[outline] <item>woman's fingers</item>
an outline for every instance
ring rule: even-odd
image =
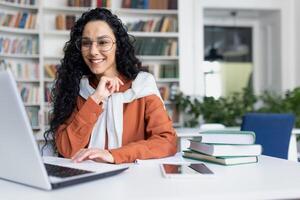
[[[82,149],[77,152],[72,158],[73,162],[81,162],[85,160],[93,160],[97,162],[106,162],[113,163],[114,161],[114,159],[112,155],[107,150],[103,150],[95,148],[90,148],[92,149]]]
[[[119,78],[117,78],[117,82],[118,90],[116,91],[119,91],[121,85],[125,85],[124,84]]]
[[[108,89],[110,93],[114,93],[115,91],[119,91],[120,87],[120,85],[124,85],[124,84],[119,78],[115,77],[116,78],[112,78],[107,81],[109,81],[108,88]]]
[[[104,158],[103,160],[100,152],[94,152],[96,153],[92,153],[89,157],[89,159],[93,160],[97,162],[105,162]]]
[[[109,78],[111,77],[102,76],[100,81],[94,94],[97,98],[94,99],[101,99],[109,97],[112,93],[117,92],[120,90],[121,85],[125,85],[124,84],[118,77]]]
[[[121,79],[117,78],[117,79],[119,83],[119,84],[124,85],[123,81]]]
[[[75,157],[73,159],[74,162],[81,162],[87,159],[88,159],[89,156],[97,150],[94,149],[85,149],[82,151]]]
[[[114,159],[110,152],[106,150],[99,150],[95,152],[91,154],[90,153],[89,159],[93,160],[97,162],[104,162],[113,163],[114,161]]]

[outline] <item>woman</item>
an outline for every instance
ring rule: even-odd
[[[53,116],[49,129],[44,136],[51,134],[59,154],[78,162],[89,159],[100,162],[117,163],[133,162],[137,159],[146,159],[170,156],[176,154],[176,135],[170,119],[167,114],[152,75],[140,70],[141,64],[134,54],[134,49],[127,32],[119,18],[106,9],[97,8],[84,13],[71,30],[70,39],[64,47],[64,57],[58,70],[56,83],[52,93],[54,105]]]

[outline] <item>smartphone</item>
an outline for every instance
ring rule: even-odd
[[[184,178],[197,177],[205,175],[212,175],[213,173],[205,164],[201,163],[196,163],[192,164],[161,164],[161,167],[164,178],[165,177],[171,178],[172,177]]]

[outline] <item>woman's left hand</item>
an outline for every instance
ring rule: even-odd
[[[90,148],[86,149],[83,149],[79,150],[76,154],[72,156],[72,160],[75,162],[81,162],[85,160],[92,160],[97,162],[101,162],[114,163],[114,159],[112,155],[109,151],[101,149],[95,148]]]

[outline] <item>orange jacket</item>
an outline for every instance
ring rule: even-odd
[[[177,152],[176,143],[177,139],[175,131],[172,126],[172,122],[167,113],[161,100],[155,95],[150,95],[133,101],[124,105],[123,114],[123,130],[122,147],[114,149],[108,149],[113,156],[116,163],[134,162],[137,159],[142,159],[159,158],[173,155]],[[70,157],[82,148],[86,148],[88,146],[93,127],[102,112],[102,105],[97,105],[90,96],[87,100],[78,95],[77,104],[72,114],[57,130],[55,140],[59,153],[65,157]],[[130,88],[132,81],[127,80],[123,77],[120,77],[125,84],[120,87],[120,92],[123,92]],[[89,80],[91,85],[96,89],[98,82],[95,78]],[[106,150],[107,148],[107,137],[106,139]]]

